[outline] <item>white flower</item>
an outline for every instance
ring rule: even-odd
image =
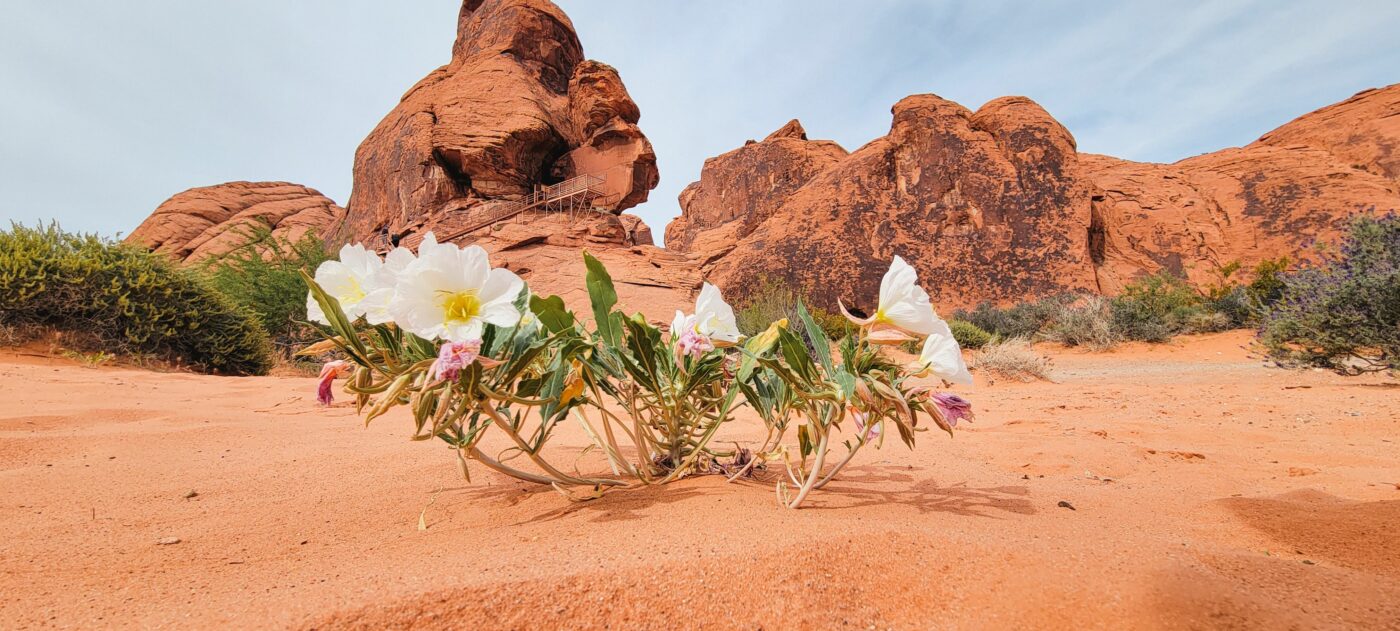
[[[888,324],[913,335],[931,335],[942,321],[935,314],[928,295],[917,283],[917,271],[900,257],[896,255],[881,282],[878,308],[874,318],[874,322]]]
[[[703,284],[701,292],[697,299],[695,315],[688,315],[678,310],[671,325],[671,334],[677,340],[681,353],[698,357],[718,346],[730,346],[738,342],[740,336],[732,309],[723,299],[719,289],[707,282]]]
[[[719,289],[706,281],[697,299],[695,318],[695,331],[721,345],[731,345],[737,343],[740,337],[732,307],[725,302]]]
[[[367,294],[359,304],[369,324],[382,324],[392,321],[389,308],[395,297],[400,276],[416,258],[411,251],[403,247],[396,247],[386,255],[376,274],[374,284],[377,288]]]
[[[385,276],[383,272],[384,263],[378,255],[359,244],[343,246],[339,253],[339,260],[326,261],[319,266],[315,274],[315,281],[327,294],[338,301],[343,311],[352,319],[366,314],[368,309],[388,300],[382,292],[387,291],[392,295],[393,288],[392,279]],[[313,296],[308,292],[307,305],[307,316],[310,320],[329,325],[329,320]],[[373,293],[374,298],[367,301]]]
[[[427,339],[443,339],[453,342],[463,342],[480,338],[485,323],[506,327],[518,324],[522,315],[513,304],[525,285],[516,274],[504,269],[491,269],[485,250],[475,245],[463,249],[451,244],[438,244],[425,238],[417,259],[408,265],[399,276],[397,291],[389,308],[393,320],[403,329]]]
[[[953,383],[972,385],[973,379],[964,362],[960,348],[947,323],[940,319],[935,322],[934,330],[925,341],[919,360],[921,370]]]

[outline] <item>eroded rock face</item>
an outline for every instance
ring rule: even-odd
[[[1263,259],[1287,256],[1295,260],[1311,258],[1313,243],[1335,241],[1345,230],[1352,215],[1400,209],[1400,156],[1393,148],[1400,143],[1400,84],[1381,89],[1365,91],[1343,102],[1309,113],[1267,134],[1249,145],[1189,158],[1170,165],[1136,163],[1103,156],[1082,156],[1084,165],[1101,192],[1094,204],[1096,220],[1102,225],[1103,248],[1098,273],[1103,290],[1112,293],[1141,274],[1167,270],[1184,276],[1201,285],[1218,281],[1218,268],[1235,260],[1249,266]]]
[[[608,196],[595,204],[616,213],[643,202],[658,180],[654,151],[637,125],[640,114],[613,67],[586,59],[569,18],[548,0],[469,0],[462,5],[452,59],[413,87],[358,148],[347,224],[352,238],[367,239],[383,231],[399,237],[435,229],[490,204],[521,199],[539,186],[585,174],[602,176]],[[473,235],[461,235],[458,241],[471,241]]]
[[[708,162],[700,183],[682,194],[684,226],[701,226],[692,238],[668,228],[668,247],[674,233],[681,248],[698,253],[712,281],[737,295],[769,278],[786,280],[824,308],[834,308],[838,298],[860,306],[877,294],[879,281],[893,255],[899,254],[917,267],[939,306],[954,306],[978,299],[1009,300],[1063,288],[1096,289],[1089,252],[1090,186],[1080,175],[1072,136],[1037,105],[1024,98],[997,99],[975,113],[932,94],[905,98],[893,108],[894,121],[889,134],[848,155],[827,149],[818,160],[809,160],[813,150],[786,151],[788,157],[766,156],[768,172],[801,174],[789,192],[741,178],[718,175],[749,170],[747,153],[774,152],[767,144],[807,144],[792,129]],[[696,200],[722,200],[719,210],[761,209],[761,217],[726,217]],[[711,249],[727,242],[731,250],[715,255]]]
[[[225,184],[191,189],[178,194],[163,203],[126,238],[126,242],[144,246],[181,261],[196,262],[231,251],[247,243],[249,231],[256,226],[267,226],[276,237],[296,242],[309,232],[324,237],[335,231],[345,216],[345,210],[314,189],[286,182],[230,182]]]
[[[666,247],[687,251],[701,232],[734,223],[729,239],[745,237],[793,194],[818,174],[833,166],[848,154],[844,149],[831,141],[808,141],[800,122],[793,120],[761,142],[750,144],[706,161],[700,181],[691,184],[680,193],[681,216],[666,227]]]
[[[895,106],[892,131],[848,156],[830,155],[823,164],[809,160],[810,151],[779,150],[773,143],[806,143],[801,125],[790,124],[768,138],[707,161],[700,180],[681,193],[682,217],[667,228],[667,247],[688,251],[718,285],[736,295],[756,286],[764,276],[786,279],[824,307],[871,298],[890,257],[899,253],[917,267],[936,304],[946,310],[987,300],[1005,303],[1069,291],[1116,292],[1133,279],[1165,269],[1204,285],[1218,280],[1217,269],[1235,260],[1249,267],[1263,258],[1307,256],[1308,245],[1337,238],[1355,213],[1400,209],[1400,153],[1400,85],[1366,92],[1293,121],[1248,146],[1195,157],[1171,165],[1138,163],[1078,152],[1071,134],[1035,103],[1022,97],[1005,97],[987,103],[975,113],[932,95],[911,96]],[[766,179],[768,173],[793,174]]]

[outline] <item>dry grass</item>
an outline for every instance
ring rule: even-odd
[[[1051,380],[1051,361],[1034,350],[1026,338],[1014,338],[1009,340],[989,344],[973,355],[972,368],[1004,378],[1027,382],[1035,380]]]
[[[1074,302],[1058,305],[1048,328],[1043,334],[1046,339],[1070,346],[1083,346],[1095,351],[1103,351],[1111,349],[1118,341],[1119,336],[1114,330],[1111,304],[1109,300],[1099,296],[1087,296]]]

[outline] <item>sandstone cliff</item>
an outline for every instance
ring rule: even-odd
[[[1264,258],[1308,256],[1307,245],[1334,239],[1356,213],[1400,209],[1400,85],[1365,92],[1297,119],[1243,148],[1228,149],[1167,165],[1132,162],[1078,152],[1072,135],[1039,106],[1024,97],[997,98],[974,112],[933,95],[910,96],[894,106],[891,133],[848,155],[832,144],[809,140],[794,122],[768,138],[707,161],[700,178],[680,194],[681,217],[667,228],[667,246],[689,253],[722,288],[739,295],[766,277],[787,280],[824,307],[873,295],[889,257],[899,253],[918,268],[936,303],[946,309],[985,301],[1008,302],[1068,291],[1116,292],[1136,277],[1166,269],[1201,283],[1214,281],[1219,267],[1235,260],[1248,266]]]

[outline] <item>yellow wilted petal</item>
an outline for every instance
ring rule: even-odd
[[[757,354],[765,352],[771,348],[776,342],[779,336],[780,330],[788,328],[788,320],[784,318],[773,323],[762,333],[750,339],[745,347],[752,353]]]
[[[310,345],[296,353],[297,356],[315,356],[336,350],[338,347],[338,337],[333,339],[327,339]]]

